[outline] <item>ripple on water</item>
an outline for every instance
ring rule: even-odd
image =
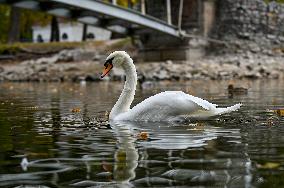
[[[170,83],[158,85],[152,90],[137,90],[135,104],[144,98],[164,89],[185,90],[190,89],[195,95],[209,99],[218,104],[225,106],[240,102],[244,104],[240,111],[205,121],[190,122],[182,124],[152,123],[136,123],[122,122],[116,125],[108,125],[105,121],[105,111],[110,110],[120,91],[120,84],[104,83],[87,84],[83,89],[75,84],[12,84],[14,89],[0,84],[0,129],[1,133],[0,142],[0,187],[12,187],[24,185],[43,185],[47,187],[85,187],[89,186],[108,187],[142,187],[147,186],[158,187],[186,187],[190,186],[215,187],[251,187],[275,185],[279,187],[283,185],[284,147],[284,118],[271,110],[284,107],[283,87],[279,87],[279,83],[253,83],[247,95],[227,97],[224,89],[227,82],[213,82],[209,85],[206,93],[197,89],[201,82],[193,82],[187,83]],[[140,139],[136,136],[143,132],[147,132],[147,139]],[[72,112],[75,107],[81,109]],[[84,93],[83,97],[77,93]],[[27,161],[22,162],[25,157]]]

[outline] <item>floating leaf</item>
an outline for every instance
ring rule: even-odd
[[[279,167],[280,165],[280,163],[271,162],[267,162],[263,164],[257,164],[257,168],[264,169],[274,169]]]
[[[146,132],[141,132],[137,134],[137,138],[141,140],[147,140],[149,136],[150,135]]]
[[[103,169],[107,172],[112,172],[113,171],[113,167],[112,164],[109,163],[105,161],[103,161],[102,164]]]
[[[275,113],[280,116],[284,116],[284,109],[278,109],[273,111],[275,112]]]
[[[77,113],[81,112],[81,109],[80,108],[74,108],[71,110],[73,113]]]

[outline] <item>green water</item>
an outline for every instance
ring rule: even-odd
[[[96,123],[105,120],[105,111],[110,111],[121,91],[122,82],[108,83],[108,82],[80,84],[56,83],[0,83],[0,187],[14,187],[22,185],[54,187],[165,187],[263,187],[284,187],[284,118],[270,110],[284,108],[284,81],[239,81],[235,83],[250,87],[248,94],[242,94],[229,96],[226,89],[228,81],[206,81],[178,82],[174,83],[166,82],[155,84],[149,88],[137,91],[134,104],[149,96],[165,90],[181,90],[223,106],[231,105],[240,102],[244,104],[240,111],[203,121],[197,121],[184,124],[150,123],[124,123],[112,125]],[[142,139],[137,136],[141,132],[148,132],[148,139]]]

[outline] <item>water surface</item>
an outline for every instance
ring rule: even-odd
[[[105,113],[110,110],[121,92],[122,82],[112,82],[88,83],[84,85],[68,83],[0,83],[0,187],[14,187],[22,185],[43,185],[47,187],[144,187],[185,187],[189,186],[220,187],[279,187],[284,185],[284,118],[276,114],[271,110],[284,108],[284,81],[259,81],[239,81],[233,83],[250,87],[248,94],[229,96],[226,89],[228,81],[163,82],[142,90],[138,89],[134,103],[138,102],[149,96],[165,90],[180,90],[208,100],[221,106],[227,106],[240,102],[244,104],[240,111],[203,121],[197,121],[179,124],[155,123],[133,123],[125,122],[120,124],[110,125],[103,121],[106,119]],[[142,132],[148,132],[148,138],[142,138],[137,135]]]

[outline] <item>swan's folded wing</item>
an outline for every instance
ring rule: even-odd
[[[115,119],[120,120],[132,120],[137,121],[141,120],[146,121],[144,120],[155,121],[167,121],[172,118],[178,116],[194,113],[200,110],[207,111],[213,109],[215,109],[215,105],[210,103],[207,101],[197,97],[192,96],[180,91],[165,91],[167,92],[162,92],[146,99],[132,108],[132,109],[127,112],[120,115]]]

